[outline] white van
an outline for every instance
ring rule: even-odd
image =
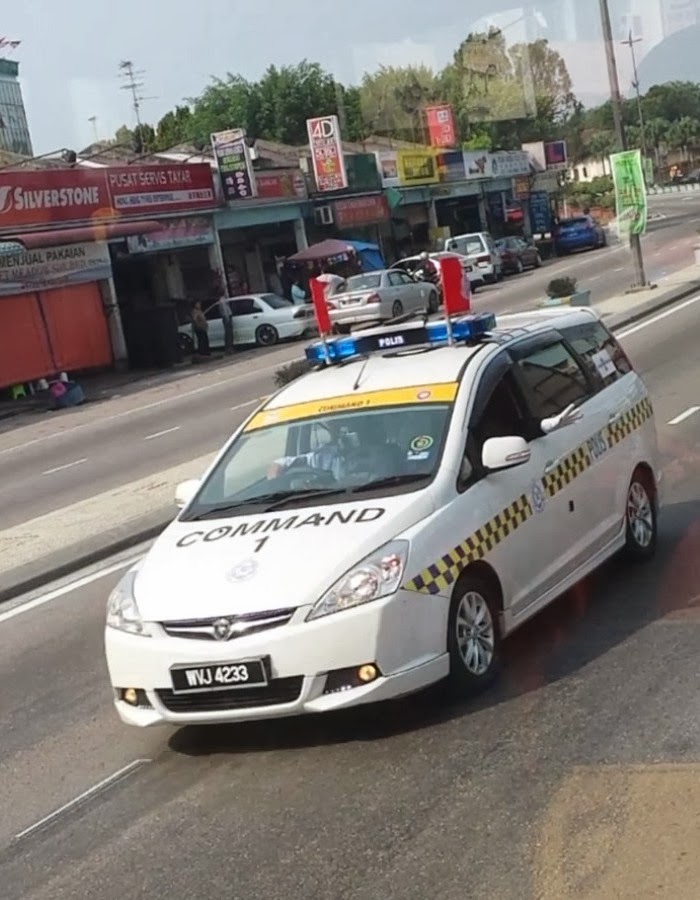
[[[493,283],[500,282],[503,278],[503,267],[500,255],[493,239],[488,232],[477,232],[468,234],[458,235],[445,240],[444,251],[458,253],[466,257],[474,268],[475,273],[480,274],[486,283]]]

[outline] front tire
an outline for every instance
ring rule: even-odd
[[[498,625],[500,604],[493,587],[487,579],[467,573],[457,584],[453,594],[448,621],[447,646],[450,667],[448,683],[451,692],[463,696],[472,696],[486,689],[497,677],[500,667],[500,656],[501,642]]]
[[[255,336],[255,341],[258,346],[272,346],[276,344],[280,338],[276,328],[269,324],[262,324],[256,329]]]
[[[652,477],[646,469],[638,468],[633,475],[627,494],[625,515],[626,535],[623,556],[633,562],[644,562],[650,560],[655,555],[658,539],[658,513],[656,495]]]

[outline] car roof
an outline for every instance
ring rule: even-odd
[[[368,392],[450,383],[461,380],[466,367],[483,349],[483,344],[469,345],[460,344],[453,346],[443,346],[424,353],[416,351],[377,353],[343,365],[335,365],[311,372],[287,385],[270,399],[265,408],[274,409],[305,402]],[[494,334],[498,342],[488,344],[494,354],[500,346],[532,333],[599,318],[592,310],[563,308],[500,316]],[[358,376],[361,384],[357,388]]]

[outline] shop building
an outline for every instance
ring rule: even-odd
[[[32,156],[32,145],[19,77],[19,65],[17,61],[0,58],[0,149],[11,153]]]
[[[174,361],[177,326],[177,305],[211,268],[214,233],[213,216],[218,203],[209,164],[112,166],[3,171],[0,176],[0,236],[21,238],[28,251],[0,259],[0,387],[45,377],[60,371],[79,371],[130,362],[134,365],[165,364]]]

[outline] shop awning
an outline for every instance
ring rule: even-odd
[[[27,250],[96,241],[105,241],[137,235],[152,233],[162,229],[162,224],[156,221],[144,221],[140,222],[98,224],[64,229],[53,229],[10,236],[7,240],[18,239]]]

